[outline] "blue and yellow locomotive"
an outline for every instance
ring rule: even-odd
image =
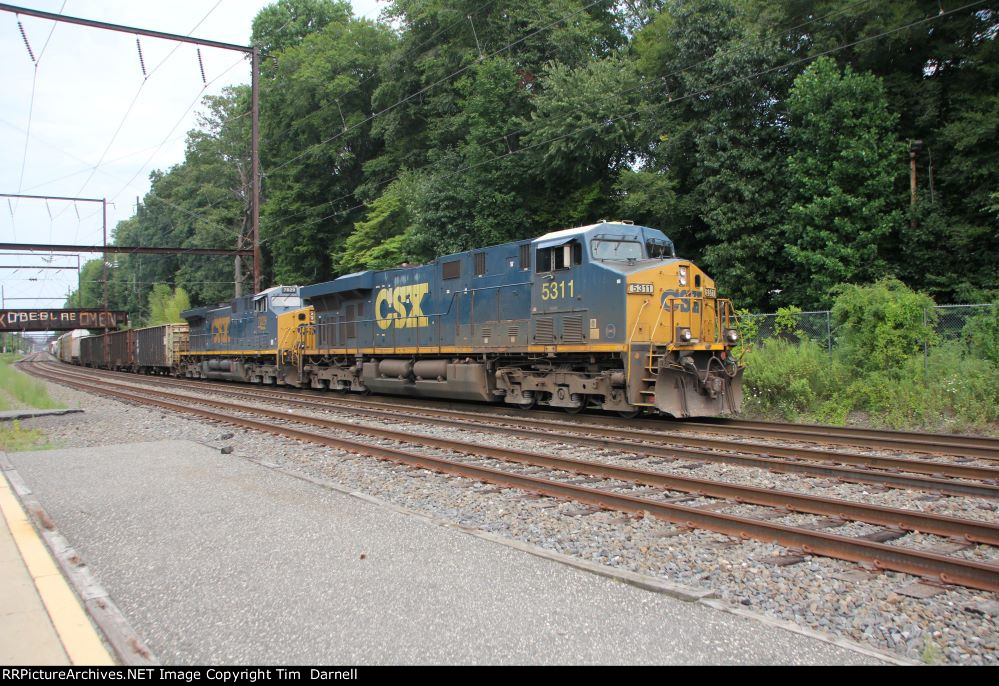
[[[284,383],[284,375],[279,365],[279,349],[295,343],[280,341],[277,318],[283,313],[301,309],[303,305],[298,286],[276,286],[257,294],[235,298],[228,305],[208,306],[186,310],[180,314],[189,324],[188,350],[181,357],[180,370],[186,377],[245,381],[269,384]]]
[[[737,340],[730,301],[718,298],[713,281],[690,261],[676,258],[671,241],[660,231],[626,222],[605,222],[551,233],[531,239],[445,256],[425,265],[351,274],[315,286],[274,288],[254,298],[277,292],[299,295],[305,307],[270,308],[262,346],[235,337],[233,319],[226,326],[222,311],[203,308],[183,313],[191,324],[191,355],[202,358],[193,375],[340,390],[503,402],[526,408],[543,405],[574,412],[593,406],[630,416],[647,409],[681,417],[737,413],[741,398],[741,368],[730,352]],[[240,335],[265,330],[246,319]]]

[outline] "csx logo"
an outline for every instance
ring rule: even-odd
[[[429,320],[422,310],[424,296],[429,293],[429,283],[419,283],[405,286],[388,287],[380,289],[375,299],[375,316],[378,326],[382,329],[388,329],[394,325],[397,328],[425,327],[429,325]]]
[[[678,312],[689,312],[691,308],[691,296],[697,298],[701,298],[701,291],[697,290],[667,290],[663,292],[662,301],[662,307],[665,308],[667,307],[671,298],[675,299],[674,304]]]
[[[227,316],[218,318],[212,321],[211,328],[211,337],[212,343],[221,344],[229,344],[229,330],[231,318]]]

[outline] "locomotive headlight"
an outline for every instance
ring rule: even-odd
[[[678,339],[682,342],[690,342],[692,339],[692,331],[688,328],[680,328],[678,332]]]
[[[739,335],[737,330],[733,329],[727,329],[725,332],[725,338],[729,344],[736,344],[739,339]]]
[[[686,266],[679,266],[679,286],[686,286],[688,277],[688,270]]]

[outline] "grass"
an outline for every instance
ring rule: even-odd
[[[56,409],[64,407],[51,399],[45,385],[15,369],[12,363],[18,356],[11,354],[0,355],[0,410],[12,409],[15,404],[38,409]]]
[[[0,426],[0,450],[7,452],[19,452],[31,450],[43,450],[52,447],[47,443],[44,433],[38,429],[26,429],[22,427],[19,421],[15,420],[9,425]]]
[[[27,407],[39,409],[54,409],[62,407],[51,399],[45,386],[41,383],[17,370],[12,364],[19,356],[12,354],[2,354],[0,358],[0,410],[14,409],[18,407]],[[0,424],[0,450],[7,452],[15,452],[46,449],[50,447],[42,430],[22,428],[20,422],[16,421]]]

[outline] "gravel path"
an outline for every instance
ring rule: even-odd
[[[236,457],[258,457],[306,475],[327,479],[411,509],[460,524],[591,561],[715,591],[725,602],[912,659],[938,664],[999,665],[999,595],[951,586],[934,587],[902,573],[876,573],[851,563],[796,554],[780,546],[681,528],[651,517],[637,518],[405,467],[357,455],[94,397],[49,384],[52,398],[87,410],[83,414],[27,420],[23,425],[42,428],[55,446],[68,448],[175,438],[193,440],[228,450]],[[708,463],[654,459],[638,461],[628,454],[539,441],[516,441],[519,449],[653,468],[699,478],[716,478],[763,487],[804,492],[990,521],[999,520],[995,502],[894,490]],[[484,432],[461,431],[427,424],[384,422],[333,412],[329,414],[345,421],[497,445],[510,445],[510,438]],[[953,554],[994,561],[998,551],[988,546],[968,546],[935,536],[913,532],[891,543],[954,550]],[[785,523],[823,525],[820,517],[794,514],[780,520]],[[836,531],[854,534],[880,528],[852,522]],[[753,505],[727,507],[726,512],[753,512]]]

